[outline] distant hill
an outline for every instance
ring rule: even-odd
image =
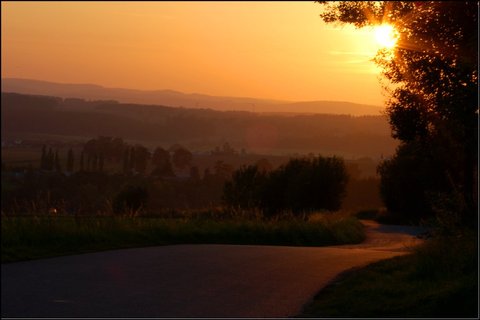
[[[28,94],[55,96],[65,98],[79,98],[93,100],[116,100],[123,103],[152,104],[176,107],[211,109],[225,111],[242,111],[275,113],[279,112],[298,113],[333,114],[366,115],[380,115],[382,108],[378,106],[334,101],[306,101],[300,102],[271,100],[241,97],[232,97],[212,96],[200,94],[190,94],[169,90],[158,90],[152,91],[117,88],[108,88],[92,84],[67,84],[28,79],[8,78],[2,78],[1,91]]]
[[[263,114],[241,111],[217,111],[209,109],[199,109],[179,108],[155,105],[127,104],[114,101],[88,101],[81,99],[65,99],[58,97],[1,92],[1,130],[2,138],[54,136],[58,137],[87,140],[99,136],[121,137],[126,140],[141,142],[150,147],[159,146],[167,147],[178,142],[194,151],[208,151],[227,142],[238,150],[244,148],[249,152],[276,154],[310,153],[329,155],[334,154],[348,158],[357,157],[370,157],[375,159],[393,154],[398,143],[391,138],[389,125],[385,116],[360,116],[316,114],[315,115]]]

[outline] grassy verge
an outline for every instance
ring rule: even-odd
[[[449,317],[453,318],[462,317],[478,317],[478,257],[477,238],[473,236],[465,236],[461,238],[435,239],[429,240],[412,255],[397,257],[372,264],[364,268],[348,272],[319,293],[312,304],[306,307],[300,317],[404,317]]]
[[[365,239],[364,227],[357,219],[339,214],[316,215],[314,219],[306,221],[299,219],[281,219],[274,221],[268,221],[253,217],[221,218],[207,215],[178,218],[111,216],[85,216],[81,217],[63,216],[46,216],[12,217],[2,216],[1,227],[1,263],[48,257],[113,249],[146,246],[186,243],[212,243],[235,244],[313,246],[353,243],[359,243]]]

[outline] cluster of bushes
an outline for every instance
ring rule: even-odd
[[[344,162],[340,157],[325,157],[319,156],[317,157],[292,159],[286,164],[273,171],[263,169],[256,165],[245,166],[234,172],[231,180],[225,184],[223,198],[226,205],[237,208],[246,209],[258,208],[262,210],[266,216],[277,215],[286,211],[297,215],[306,213],[316,210],[325,210],[334,211],[339,209],[345,194],[348,176]]]

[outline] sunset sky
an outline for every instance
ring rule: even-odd
[[[168,89],[191,93],[301,101],[314,100],[333,100],[382,105],[384,100],[380,87],[378,70],[371,60],[379,46],[372,31],[324,24],[319,15],[323,7],[313,2],[16,2],[2,1],[2,77],[26,78],[69,83],[91,83],[105,86],[138,89]]]

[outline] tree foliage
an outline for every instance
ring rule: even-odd
[[[260,169],[256,164],[242,167],[234,172],[231,181],[226,182],[224,187],[223,200],[230,206],[249,209],[262,207],[262,195],[263,191],[262,189],[265,185],[267,177],[266,173]]]
[[[71,173],[73,172],[74,168],[74,154],[72,149],[70,148],[68,149],[67,158],[67,171]]]
[[[183,147],[178,147],[180,148],[176,148],[173,154],[173,163],[177,168],[182,169],[188,166],[191,162],[193,158],[193,156],[191,152],[185,148]]]
[[[160,147],[157,147],[154,152],[152,156],[152,160],[151,160],[154,167],[152,174],[153,175],[161,177],[167,177],[174,176],[169,152],[164,149]]]
[[[123,159],[124,151],[127,147],[126,143],[124,142],[122,138],[116,137],[112,137],[100,136],[97,138],[91,139],[86,142],[84,146],[84,151],[88,157],[88,155],[92,156],[96,155],[98,156],[103,153],[105,160],[118,162]]]
[[[295,214],[299,214],[317,210],[338,210],[345,195],[345,190],[348,177],[343,160],[336,157],[320,157],[292,159],[286,164],[275,170],[268,172],[255,165],[241,168],[233,173],[232,180],[225,184],[223,199],[227,205],[248,209],[261,208],[267,216],[276,215],[285,211],[289,211]]]
[[[478,98],[478,3],[465,1],[425,1],[421,2],[389,1],[364,2],[358,1],[341,1],[329,2],[321,1],[324,10],[321,16],[326,23],[336,22],[351,24],[360,27],[385,23],[393,25],[398,33],[397,45],[391,51],[381,50],[375,58],[376,63],[382,67],[383,75],[392,85],[388,90],[387,112],[393,136],[403,142],[394,158],[383,164],[380,170],[384,190],[399,188],[396,192],[398,197],[410,192],[408,185],[402,186],[403,177],[398,175],[401,170],[404,175],[414,175],[425,162],[434,162],[438,169],[424,171],[421,175],[424,180],[422,194],[440,189],[449,188],[451,192],[461,193],[467,205],[464,215],[474,216],[478,200],[475,190],[475,178],[477,174]],[[437,175],[441,175],[443,186],[432,187]],[[394,206],[392,198],[385,199],[390,208],[398,209],[399,201]],[[390,179],[396,175],[398,179]],[[403,208],[406,212],[410,208]]]
[[[147,167],[148,161],[150,158],[150,154],[149,150],[145,147],[141,145],[138,144],[134,147],[133,158],[134,167],[135,171],[143,175],[146,173],[146,169]]]
[[[443,172],[443,167],[440,162],[430,161],[427,150],[417,143],[402,144],[398,149],[396,155],[390,159],[384,161],[379,165],[378,170],[382,178],[380,184],[380,190],[382,198],[386,205],[393,214],[402,214],[406,217],[417,222],[419,218],[424,218],[433,214],[432,208],[434,204],[432,203],[435,199],[437,195],[448,191],[448,182],[447,178]]]

